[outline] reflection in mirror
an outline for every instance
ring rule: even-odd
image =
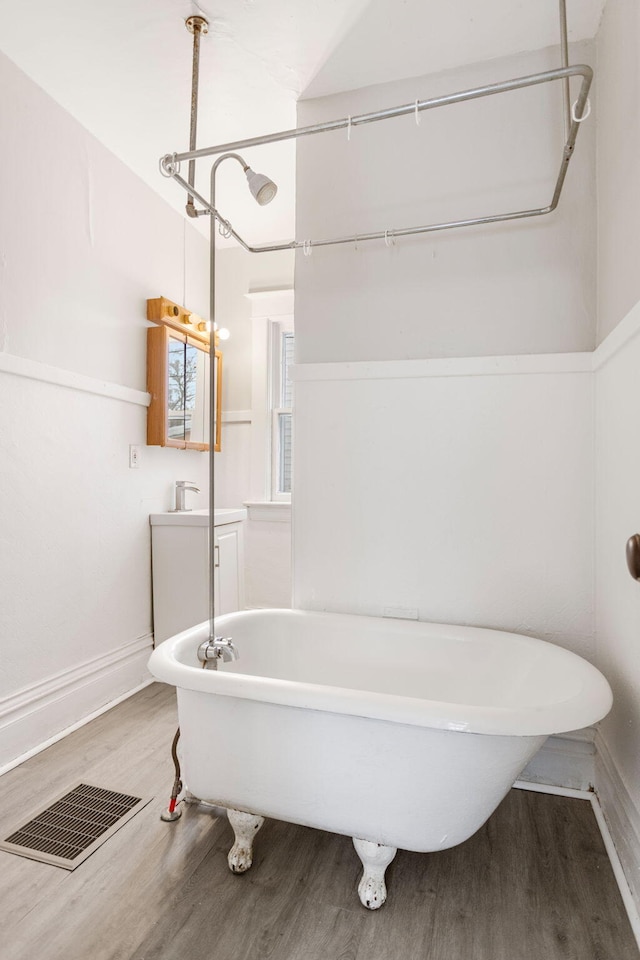
[[[185,343],[170,336],[168,350],[167,367],[167,437],[174,440],[186,440],[186,380]]]
[[[186,342],[184,349],[184,385],[183,392],[185,423],[185,432],[184,436],[185,440],[190,440],[194,439],[192,432],[192,420],[195,407],[196,387],[197,348]]]
[[[193,442],[202,443],[208,442],[209,422],[209,356],[201,350],[187,343],[186,347],[185,378],[188,382],[188,387],[186,393],[185,416],[185,439]]]

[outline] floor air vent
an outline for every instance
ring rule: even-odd
[[[42,811],[0,843],[0,849],[32,859],[73,870],[100,846],[128,820],[147,804],[151,798],[144,799],[86,784],[80,784]]]

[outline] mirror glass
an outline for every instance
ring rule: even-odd
[[[169,439],[204,444],[208,443],[209,419],[209,354],[191,343],[170,337],[167,361],[168,371],[167,435]]]
[[[185,440],[185,344],[179,340],[170,337],[169,342],[167,360],[168,367],[167,372],[167,438],[171,440]]]
[[[185,377],[187,384],[185,392],[186,399],[185,414],[185,439],[198,443],[208,443],[209,435],[209,354],[191,344],[187,343],[185,347]]]

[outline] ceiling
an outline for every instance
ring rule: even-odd
[[[162,178],[157,169],[159,156],[188,148],[192,43],[183,21],[192,14],[206,16],[211,31],[201,42],[200,95],[198,147],[295,127],[295,100],[427,73],[548,46],[558,42],[557,0],[375,0],[157,0],[0,0],[0,49],[157,192],[182,211],[185,197],[177,185]],[[279,195],[269,207],[259,210],[248,194],[236,164],[221,168],[219,180],[219,208],[250,243],[291,239],[294,226],[295,155],[292,142],[251,150],[246,157],[255,169],[266,172],[279,183]],[[605,0],[567,0],[570,41],[592,38],[597,31]],[[209,163],[200,161],[197,185],[206,195]]]

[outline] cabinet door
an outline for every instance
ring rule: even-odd
[[[241,562],[240,525],[230,524],[216,529],[214,545],[215,578],[216,598],[216,615],[221,615],[239,610],[242,602],[241,591],[241,573],[240,566]]]

